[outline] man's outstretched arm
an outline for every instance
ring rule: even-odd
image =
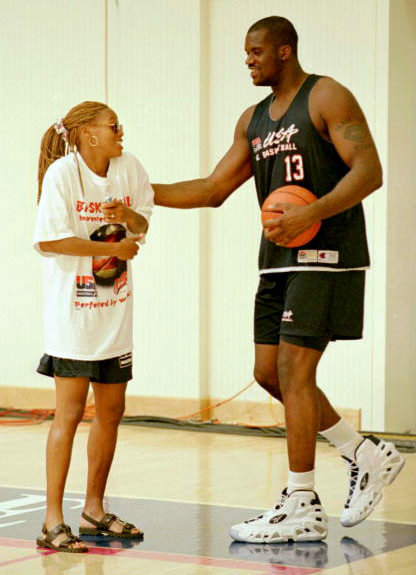
[[[247,139],[247,128],[255,107],[251,107],[242,114],[237,123],[235,130],[233,144],[208,177],[169,184],[152,184],[155,194],[155,203],[160,206],[179,208],[214,207],[220,206],[236,189],[252,176],[252,172],[249,147]]]

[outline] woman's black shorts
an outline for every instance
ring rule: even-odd
[[[108,383],[125,383],[132,379],[132,353],[130,352],[121,356],[104,360],[90,361],[85,361],[53,357],[47,354],[43,355],[37,369],[38,373],[52,377],[56,376],[69,378],[74,377],[88,377],[91,382]]]

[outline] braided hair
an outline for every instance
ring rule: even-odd
[[[37,203],[40,199],[43,179],[47,169],[54,161],[64,156],[71,151],[75,151],[79,145],[79,132],[81,127],[88,125],[97,119],[98,115],[109,108],[106,104],[93,101],[85,101],[70,109],[65,116],[49,127],[43,136],[41,142],[38,166],[38,190]]]

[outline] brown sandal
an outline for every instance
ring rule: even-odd
[[[50,549],[57,551],[71,553],[81,553],[88,552],[88,547],[70,547],[72,544],[83,541],[73,534],[69,525],[62,523],[57,525],[51,530],[47,531],[45,523],[42,528],[42,534],[46,537],[38,537],[36,540],[38,547]],[[52,542],[62,533],[66,533],[67,537],[56,546]]]
[[[79,535],[90,536],[104,535],[116,538],[137,539],[143,539],[143,532],[139,530],[136,534],[131,531],[136,528],[133,524],[124,521],[115,515],[107,513],[103,516],[101,520],[97,521],[83,512],[82,517],[95,526],[94,528],[84,527],[79,527]],[[124,526],[120,533],[110,529],[111,525],[115,522],[118,522]]]

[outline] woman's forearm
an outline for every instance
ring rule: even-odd
[[[70,237],[59,240],[39,242],[39,246],[42,251],[65,255],[80,256],[116,256],[118,249],[118,243],[94,241],[76,237]]]

